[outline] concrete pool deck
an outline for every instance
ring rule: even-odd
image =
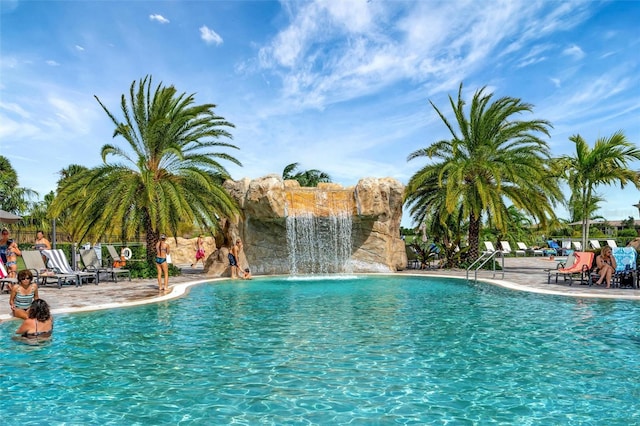
[[[171,277],[170,282],[171,293],[162,296],[158,296],[157,279],[146,279],[122,280],[118,282],[104,281],[98,285],[86,284],[80,287],[64,286],[60,289],[52,286],[39,287],[39,296],[50,304],[54,314],[59,313],[87,311],[137,305],[173,299],[184,294],[190,285],[228,278],[217,278],[207,277],[200,268],[194,269],[186,265],[177,265],[183,268],[183,274],[178,277]],[[575,280],[572,287],[560,277],[558,283],[547,284],[548,269],[556,269],[557,261],[541,257],[507,257],[505,261],[504,280],[501,272],[497,270],[495,279],[492,271],[478,271],[479,280],[515,290],[555,295],[589,298],[640,300],[640,289],[607,289],[603,287],[592,287],[581,285]],[[427,276],[466,277],[466,271],[461,269],[445,270],[439,269],[419,270],[409,269],[399,273],[404,274]],[[9,295],[3,292],[0,296],[0,322],[12,319],[9,304]]]

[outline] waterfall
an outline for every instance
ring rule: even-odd
[[[289,205],[287,209],[286,226],[290,271],[291,275],[311,274],[351,273],[352,235],[352,216],[349,206],[341,202],[336,202],[336,199],[325,192],[315,192],[315,202],[316,208],[310,209],[308,204],[306,207]],[[343,201],[344,197],[336,197],[339,201]],[[318,210],[322,210],[322,214],[317,214]]]

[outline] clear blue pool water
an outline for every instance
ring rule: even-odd
[[[460,280],[389,276],[339,280],[301,281],[272,278],[238,282],[220,282],[193,287],[188,297],[154,305],[56,317],[55,336],[49,344],[33,347],[10,339],[17,322],[0,324],[1,353],[2,424],[116,424],[120,425],[187,424],[349,424],[353,425],[390,424],[640,424],[640,325],[640,304],[631,302],[582,300],[515,292],[480,283],[474,284]]]

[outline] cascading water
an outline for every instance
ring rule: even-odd
[[[345,203],[337,203],[325,192],[316,192],[315,197],[316,206],[321,206],[324,214],[319,215],[314,211],[309,211],[308,207],[304,209],[289,206],[287,210],[286,224],[290,269],[291,275],[309,274],[351,273],[352,233],[352,216],[348,205],[339,205]]]

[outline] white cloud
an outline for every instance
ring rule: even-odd
[[[9,103],[1,102],[0,100],[0,109],[2,109],[16,114],[20,116],[21,118],[28,119],[30,118],[30,114],[21,106],[15,103]]]
[[[148,16],[151,21],[156,21],[162,24],[166,24],[170,22],[170,21],[161,15],[159,14],[152,14]]]
[[[219,45],[223,43],[223,39],[213,30],[208,28],[208,27],[203,25],[199,30],[200,30],[201,38],[208,44],[214,44]]]
[[[574,44],[567,48],[562,51],[563,55],[570,56],[577,60],[582,59],[585,55],[584,51],[578,46]]]
[[[550,80],[554,85],[556,88],[560,88],[561,87],[561,83],[560,79],[556,78],[550,78]]]
[[[53,60],[47,60],[46,63],[47,65],[52,66],[58,66],[61,65],[57,62]]]
[[[84,47],[83,47],[79,45],[75,45],[76,50],[80,51],[84,51],[85,50]]]

